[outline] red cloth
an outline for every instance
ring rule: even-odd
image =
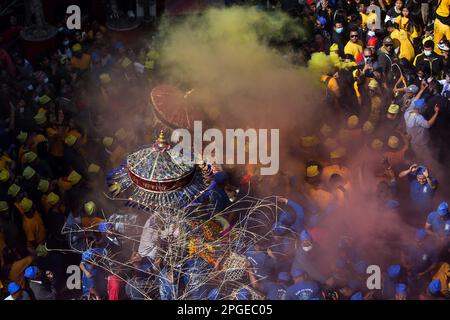
[[[362,51],[357,57],[355,61],[356,64],[361,64],[359,63],[363,62],[364,58],[364,55]]]
[[[4,69],[8,71],[8,72],[11,76],[15,76],[16,74],[16,70],[12,60],[7,51],[3,49],[0,49],[0,69]]]
[[[111,300],[119,300],[120,290],[122,282],[122,280],[116,276],[114,275],[109,275],[108,278],[108,299]]]

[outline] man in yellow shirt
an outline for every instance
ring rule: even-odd
[[[73,53],[73,58],[72,56],[71,63],[72,67],[80,71],[85,71],[89,68],[91,59],[90,55],[87,54],[82,52],[82,48],[80,44],[76,43],[78,44],[73,45],[72,49]]]
[[[437,46],[441,39],[445,36],[447,40],[450,40],[450,0],[438,0],[438,5],[436,11],[436,18],[434,22],[434,39],[435,49],[439,54],[440,50]]]
[[[355,61],[360,53],[363,51],[363,45],[361,40],[359,40],[359,35],[357,30],[353,28],[350,32],[350,40],[349,40],[344,48],[344,53],[347,54],[352,55]]]

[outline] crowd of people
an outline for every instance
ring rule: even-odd
[[[449,0],[421,1],[308,0],[300,4],[281,1],[280,7],[310,30],[310,40],[297,47],[307,59],[322,51],[334,61],[335,67],[321,77],[326,107],[322,123],[300,139],[298,149],[299,166],[305,165],[304,175],[295,177],[282,174],[269,178],[259,177],[250,170],[219,175],[215,196],[210,198],[222,209],[230,203],[227,185],[240,185],[242,191],[251,180],[256,195],[264,195],[273,183],[282,194],[279,201],[284,210],[272,219],[271,237],[247,250],[249,284],[265,298],[302,300],[317,299],[415,299],[432,300],[447,299],[450,273],[449,256],[450,214],[447,202],[448,196],[446,166],[449,160],[450,88],[449,42],[450,38]],[[103,194],[106,173],[123,163],[127,153],[139,146],[153,142],[152,117],[145,92],[158,81],[158,50],[147,40],[129,44],[112,38],[112,33],[94,20],[83,25],[83,30],[69,30],[60,24],[57,49],[38,57],[25,57],[15,42],[21,28],[15,17],[11,17],[10,26],[1,34],[0,65],[1,90],[0,95],[0,296],[8,300],[44,300],[70,297],[66,269],[68,265],[79,265],[82,273],[81,295],[87,299],[108,299],[131,298],[123,293],[123,282],[99,269],[92,261],[92,249],[81,254],[71,253],[64,227],[75,221],[86,228],[98,228],[93,241],[98,244],[105,242],[110,226],[104,221],[114,209]],[[404,237],[409,239],[382,268],[382,288],[371,289],[366,286],[368,259],[356,240],[342,237],[335,244],[333,261],[324,266],[326,235],[332,228],[326,221],[348,207],[356,191],[370,193],[379,211],[397,215],[412,233]],[[210,288],[194,298],[203,299],[220,299],[218,288]],[[359,155],[364,157],[363,171],[350,170]],[[244,300],[251,296],[247,289],[241,289],[236,298]],[[161,299],[170,299],[165,288],[172,285],[161,283]],[[126,123],[134,123],[134,130],[127,130]]]

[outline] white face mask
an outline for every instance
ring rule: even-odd
[[[311,245],[309,246],[302,246],[302,249],[306,252],[310,252],[313,248],[313,246]]]
[[[427,50],[424,50],[424,55],[426,56],[430,56],[431,55],[431,51]]]
[[[399,52],[400,48],[398,47],[394,49],[394,51],[397,55]]]
[[[369,31],[367,32],[369,33],[367,33],[369,37],[374,37],[375,36],[375,32],[371,30]]]

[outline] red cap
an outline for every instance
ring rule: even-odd
[[[307,0],[305,1],[308,6],[309,6],[314,3],[315,3],[315,0]]]
[[[376,37],[373,37],[369,38],[367,42],[367,46],[376,47],[378,42],[378,39]]]

